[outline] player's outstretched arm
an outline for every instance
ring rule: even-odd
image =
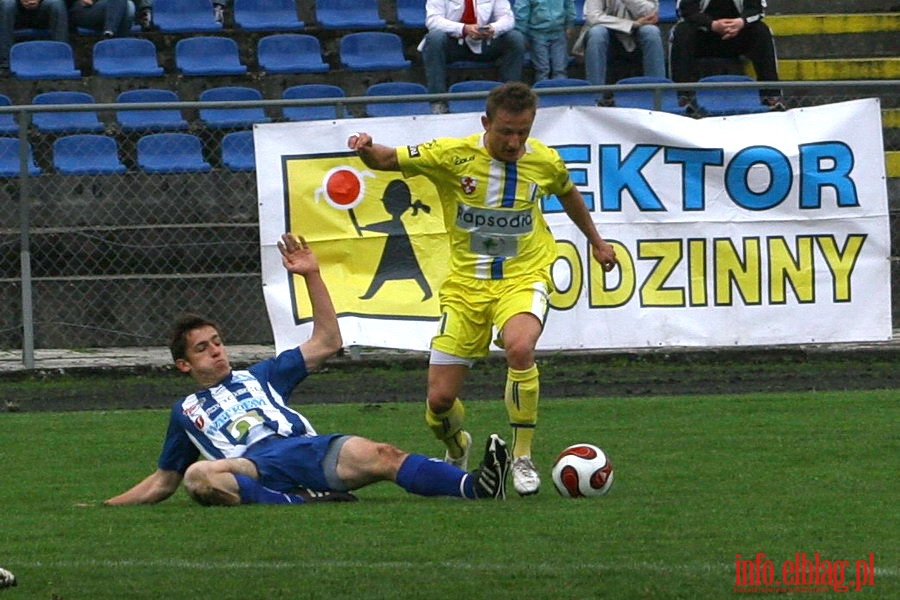
[[[284,233],[278,245],[284,267],[290,272],[304,278],[311,304],[313,316],[313,330],[310,338],[300,346],[307,368],[313,370],[319,367],[322,363],[340,350],[342,346],[342,339],[335,309],[326,285],[321,276],[317,259],[303,237],[296,237],[290,233]]]
[[[568,193],[558,196],[566,213],[572,221],[587,238],[591,246],[593,256],[604,271],[610,271],[619,263],[613,247],[602,238],[597,230],[590,212],[587,208],[583,196],[574,186]]]
[[[375,144],[372,137],[368,134],[363,132],[357,132],[349,137],[347,142],[350,149],[355,151],[365,165],[371,169],[387,171],[399,171],[400,168],[396,149],[391,147],[379,144]]]
[[[157,469],[156,471],[127,491],[106,500],[104,504],[110,506],[121,505],[154,504],[169,498],[177,489],[182,479],[182,475],[176,471]]]

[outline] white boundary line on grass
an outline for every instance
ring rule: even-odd
[[[307,568],[362,569],[392,570],[397,569],[420,570],[424,568],[445,568],[474,571],[501,571],[506,572],[521,569],[522,563],[477,563],[453,561],[434,561],[426,562],[388,561],[384,562],[356,561],[235,561],[228,562],[166,559],[162,560],[107,560],[63,561],[16,563],[20,567],[54,568],[81,568],[85,567],[116,568],[154,568],[206,570],[237,569],[274,569],[278,570]],[[680,564],[674,565],[661,562],[637,561],[639,562],[582,564],[567,563],[566,567],[580,570],[637,571],[648,571],[661,574],[675,572],[700,573],[734,573],[734,563],[712,564]],[[527,566],[527,570],[558,574],[560,566],[556,563],[532,563]],[[900,578],[900,568],[875,567],[875,575],[879,577]]]

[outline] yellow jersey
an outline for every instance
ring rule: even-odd
[[[502,279],[529,274],[549,267],[557,256],[554,238],[540,210],[541,195],[566,194],[574,186],[564,162],[555,150],[532,138],[527,139],[524,156],[514,163],[494,160],[483,145],[483,132],[461,138],[439,138],[426,143],[397,148],[399,166],[404,177],[423,176],[429,179],[437,189],[451,246],[451,273],[478,279]]]

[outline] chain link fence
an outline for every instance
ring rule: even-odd
[[[33,106],[0,107],[0,117],[12,116],[16,123],[0,137],[0,156],[8,164],[0,173],[0,349],[22,349],[24,357],[37,348],[80,348],[166,345],[165,332],[173,316],[181,310],[192,310],[219,318],[231,344],[268,344],[272,342],[260,281],[256,173],[231,167],[222,158],[223,140],[230,130],[209,127],[197,117],[197,109],[211,106],[261,109],[271,121],[283,120],[283,107],[332,104],[330,100],[276,100],[216,104],[185,102],[152,105],[134,104],[132,109],[161,108],[180,110],[187,120],[183,133],[195,136],[208,167],[192,173],[147,172],[138,162],[138,147],[145,132],[123,131],[115,118],[120,105],[101,104],[40,107],[43,112],[95,113],[100,123],[96,133],[112,138],[121,166],[112,174],[73,174],[99,152],[96,148],[73,146],[74,163],[60,167],[61,141],[69,132],[43,132],[36,126]],[[898,81],[886,82],[783,82],[788,106],[794,108],[868,97],[879,97],[886,115],[884,139],[886,150],[900,150]],[[900,288],[900,221],[897,179],[890,181],[894,291]],[[351,97],[341,99],[343,114],[362,115],[365,98]],[[27,153],[22,148],[30,148],[34,163],[26,174]],[[900,320],[895,299],[894,325]],[[378,98],[382,102],[405,98]]]

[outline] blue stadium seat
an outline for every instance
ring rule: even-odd
[[[0,177],[17,177],[21,174],[20,161],[20,141],[18,137],[0,137]],[[42,170],[36,164],[34,160],[32,148],[29,143],[27,147],[28,160],[27,158],[28,173],[35,176],[41,174]]]
[[[255,171],[256,167],[255,160],[253,136],[253,132],[249,130],[230,132],[224,136],[221,141],[221,156],[222,164],[231,171],[239,172],[242,171]]]
[[[222,31],[224,25],[214,20],[212,6],[210,0],[154,0],[153,7],[153,21],[162,33],[188,33],[217,32]]]
[[[698,88],[696,92],[696,103],[701,114],[706,115],[729,115],[768,112],[770,108],[762,104],[757,88]],[[751,77],[744,75],[712,75],[699,79],[698,83],[718,83],[751,82],[756,81]]]
[[[585,23],[584,12],[584,6],[585,0],[574,0],[575,14],[575,24],[579,26],[583,25]]]
[[[21,79],[76,79],[82,77],[81,71],[76,69],[72,47],[67,43],[49,40],[30,40],[12,44],[10,51],[10,73],[15,77]]]
[[[251,127],[255,123],[265,123],[270,121],[262,107],[233,107],[229,108],[199,108],[199,118],[207,127],[216,128],[244,128]],[[259,101],[263,99],[261,92],[254,88],[239,86],[223,86],[204,90],[198,98],[200,102],[229,101]]]
[[[632,90],[613,90],[613,99],[615,107],[632,108],[638,108],[650,110],[656,110],[657,90],[650,89]],[[684,107],[679,106],[678,95],[674,89],[665,89],[660,92],[660,111],[681,114],[685,113]],[[673,84],[672,80],[666,77],[634,76],[617,80],[616,85],[655,84]]]
[[[426,27],[426,16],[425,3],[421,0],[396,0],[397,23],[405,27],[423,29]]]
[[[13,135],[18,133],[19,129],[15,113],[0,113],[0,134],[5,135]],[[12,106],[11,99],[7,96],[3,94],[0,94],[0,106]]]
[[[408,101],[401,102],[367,103],[366,108],[367,115],[372,117],[416,115],[431,114],[431,104],[426,101]],[[367,88],[366,96],[402,96],[427,94],[427,88],[422,84],[410,82],[384,82],[371,85]]]
[[[50,39],[51,35],[50,29],[26,27],[14,29],[14,41],[22,41],[38,39]]]
[[[660,23],[675,23],[678,19],[676,7],[677,0],[659,0],[659,6],[658,15]]]
[[[103,123],[99,119],[98,114],[95,110],[85,111],[36,112],[32,116],[32,123],[41,133],[102,133],[105,128]],[[38,94],[31,101],[35,105],[90,104],[96,103],[92,95],[86,92],[74,91],[51,91]]]
[[[240,62],[239,47],[233,38],[221,36],[192,37],[184,38],[177,41],[175,47],[175,57],[176,67],[183,75],[196,76],[225,75],[239,75],[247,73],[247,67]]]
[[[578,105],[585,106],[596,106],[597,98],[597,94],[593,92],[587,92],[579,93],[574,93],[552,94],[540,95],[539,107],[568,106]],[[575,78],[562,78],[560,79],[547,79],[536,82],[533,87],[536,91],[549,88],[566,87],[578,87],[591,85],[587,80]]]
[[[117,110],[115,119],[124,132],[136,131],[154,132],[188,130],[189,124],[183,117],[180,109],[174,108],[161,108],[157,109]],[[179,97],[175,91],[166,89],[152,89],[148,88],[130,90],[120,93],[116,101],[120,103],[154,103],[179,102]]]
[[[402,40],[399,35],[389,32],[376,32],[357,32],[344,35],[340,40],[339,49],[340,61],[342,66],[352,71],[377,70],[401,70],[411,68],[412,63],[404,57]]]
[[[469,92],[486,92],[502,84],[498,81],[488,80],[467,80],[454,83],[448,88],[448,92],[452,93]],[[453,113],[472,112],[484,112],[485,108],[485,98],[479,98],[475,99],[467,99],[455,100],[451,99],[447,102],[448,106],[449,112]]]
[[[260,69],[267,73],[323,73],[329,71],[329,65],[323,61],[321,45],[318,39],[312,35],[295,33],[270,34],[260,38],[257,45],[257,58]]]
[[[59,173],[69,175],[93,175],[120,174],[125,172],[126,168],[119,159],[118,146],[114,138],[106,135],[92,134],[77,134],[58,138],[53,145],[53,166]]]
[[[328,29],[383,29],[386,25],[385,19],[380,18],[378,10],[379,0],[316,0],[315,7],[316,21],[322,27]]]
[[[290,31],[299,30],[305,28],[305,23],[299,19],[295,0],[234,0],[233,7],[234,23],[238,28],[248,31]]]
[[[158,77],[163,75],[164,71],[159,64],[155,45],[149,39],[133,37],[124,37],[99,40],[93,45],[92,56],[93,69],[95,74],[105,77]]]
[[[282,95],[283,99],[307,99],[342,98],[346,96],[344,90],[338,86],[327,84],[300,84],[285,89]],[[339,118],[337,107],[333,105],[317,105],[315,106],[286,106],[282,108],[283,117],[290,121],[325,120]]]
[[[102,35],[102,31],[94,29],[91,29],[79,26],[76,26],[76,32],[78,36],[85,37],[92,37],[97,38]],[[142,33],[142,29],[139,24],[133,23],[131,30],[131,34],[138,35]]]
[[[177,132],[158,133],[146,134],[139,139],[137,145],[137,163],[139,168],[146,173],[176,173],[207,172],[211,170],[211,165],[204,159],[201,140],[196,135]]]

